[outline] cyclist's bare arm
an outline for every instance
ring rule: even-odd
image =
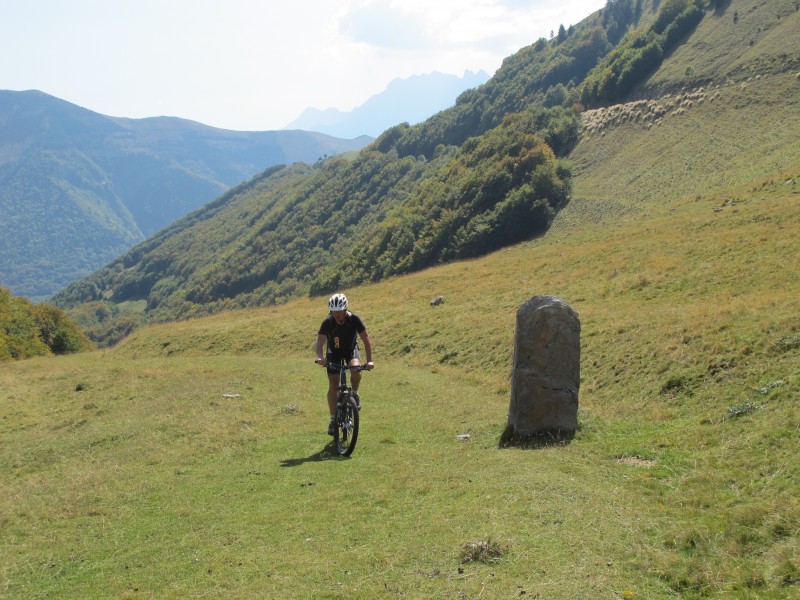
[[[315,363],[319,364],[324,366],[327,365],[327,361],[325,357],[324,350],[325,344],[327,343],[327,339],[325,335],[318,334],[316,345],[316,356]]]
[[[366,357],[366,364],[364,365],[367,370],[373,369],[374,365],[372,358],[372,344],[370,338],[365,328],[359,335],[363,343]]]

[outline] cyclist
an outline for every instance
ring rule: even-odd
[[[374,366],[372,359],[372,345],[364,323],[358,315],[348,311],[348,300],[344,294],[336,293],[330,297],[328,302],[329,316],[323,320],[318,332],[316,344],[316,363],[327,367],[329,385],[327,395],[327,400],[331,419],[328,429],[328,435],[334,435],[334,421],[337,398],[337,390],[339,382],[338,372],[330,367],[330,363],[340,363],[344,360],[351,366],[361,365],[358,341],[360,336],[366,355],[365,369],[371,370]],[[357,393],[361,379],[361,372],[352,370],[350,380],[354,398],[360,409],[360,401]],[[326,353],[323,357],[323,349],[326,345]]]

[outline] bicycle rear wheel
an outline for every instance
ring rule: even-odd
[[[354,401],[351,397],[342,406],[337,416],[336,425],[334,432],[334,442],[337,453],[342,456],[347,456],[351,455],[355,448],[358,437],[359,427],[359,412]]]

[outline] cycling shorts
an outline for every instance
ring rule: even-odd
[[[349,352],[334,352],[328,351],[326,358],[328,365],[327,370],[328,374],[338,374],[338,369],[332,368],[330,364],[341,364],[343,361],[349,364],[350,361],[355,358],[360,360],[360,355],[358,345]]]

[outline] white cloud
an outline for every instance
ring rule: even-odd
[[[418,49],[430,46],[430,40],[425,31],[426,22],[420,15],[389,3],[364,2],[351,6],[339,21],[340,31],[356,43],[365,43],[375,47],[394,50]]]
[[[493,37],[499,32],[508,33],[508,25],[512,20],[508,11],[493,1],[475,0],[424,2],[410,0],[399,2],[392,0],[381,2],[361,0],[351,4],[340,20],[341,30],[357,43],[365,43],[379,49],[394,49],[416,51],[480,44],[482,40]]]
[[[602,0],[568,0],[557,3],[547,0],[440,0],[434,3],[427,0],[355,0],[340,17],[340,28],[356,42],[366,43],[377,48],[416,50],[439,48],[486,46],[495,47],[495,40],[501,37],[507,40],[507,44],[518,48],[531,43],[562,24],[568,26],[586,17],[595,8],[602,6]]]

